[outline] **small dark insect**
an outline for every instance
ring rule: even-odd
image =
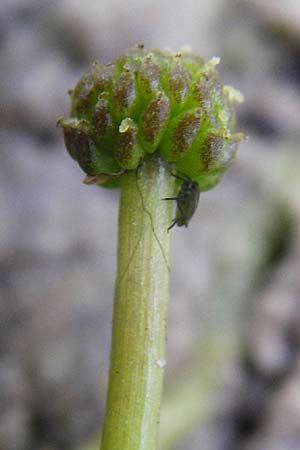
[[[176,200],[177,206],[176,213],[175,217],[172,222],[168,229],[168,231],[176,225],[180,227],[181,226],[187,227],[198,205],[200,192],[200,188],[198,183],[190,179],[187,175],[181,176],[176,175],[171,173],[174,177],[178,179],[183,181],[179,192],[177,197],[167,198],[162,199],[165,200]]]

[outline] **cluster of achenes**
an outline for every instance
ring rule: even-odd
[[[63,129],[66,147],[71,155],[88,175],[92,176],[105,173],[118,174],[125,170],[135,170],[146,155],[155,153],[160,157],[173,164],[173,169],[199,183],[201,190],[207,190],[215,185],[234,157],[239,142],[244,136],[240,133],[234,133],[234,103],[241,100],[241,95],[232,88],[221,84],[215,67],[219,61],[217,57],[205,63],[202,58],[187,51],[174,54],[168,51],[146,50],[141,45],[127,51],[110,64],[105,65],[95,62],[91,70],[82,77],[71,92],[71,118],[58,120]]]

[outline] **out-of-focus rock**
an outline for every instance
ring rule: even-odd
[[[249,320],[249,338],[248,342],[250,355],[251,360],[257,370],[261,375],[270,379],[270,382],[278,377],[282,377],[288,373],[294,363],[296,339],[295,331],[298,327],[300,318],[300,307],[299,303],[300,293],[300,279],[298,276],[298,269],[295,259],[291,259],[284,266],[280,268],[272,281],[271,287],[267,289],[265,293],[256,300],[253,317]]]
[[[279,2],[275,0],[266,0],[262,1],[256,0],[251,0],[246,2],[250,6],[251,6],[261,19],[275,30],[282,35],[289,35],[294,38],[295,42],[300,46],[300,31],[299,27],[300,23],[300,12],[298,0],[288,0],[284,2]]]
[[[0,448],[7,450],[21,450],[25,441],[26,445],[30,442],[31,435],[30,428],[31,421],[30,400],[30,386],[22,363],[18,362],[14,356],[8,356],[1,359],[0,366],[0,401],[1,405],[0,434]]]
[[[0,447],[8,450],[39,449],[47,442],[60,448],[73,448],[99,426],[103,407],[108,358],[109,329],[114,268],[115,243],[110,240],[110,230],[116,226],[116,213],[112,194],[105,190],[100,198],[98,188],[87,188],[79,182],[82,175],[65,154],[56,151],[40,152],[38,146],[26,136],[15,136],[9,133],[2,137],[1,191],[3,195],[0,252],[1,275],[0,344],[2,359],[0,396],[6,395],[0,414]],[[10,390],[13,385],[17,389],[10,398]],[[102,239],[98,239],[99,230],[103,227]]]
[[[258,450],[265,449],[269,450],[273,449],[280,450],[297,450],[299,446],[300,434],[299,424],[300,418],[300,374],[299,365],[295,368],[293,376],[276,392],[268,406],[261,425],[256,433],[245,446],[242,446],[242,450]]]
[[[61,132],[54,126],[58,115],[68,114],[69,102],[67,92],[94,58],[107,61],[124,48],[141,41],[147,46],[178,48],[187,44],[207,58],[219,54],[222,58],[223,80],[240,88],[247,98],[241,109],[242,127],[250,139],[241,149],[237,162],[216,190],[201,195],[198,209],[187,230],[172,230],[172,278],[168,343],[168,385],[194,356],[198,343],[215,332],[233,338],[242,355],[229,363],[228,379],[220,379],[221,388],[212,397],[215,408],[211,416],[197,421],[193,431],[178,441],[176,449],[205,450],[298,450],[299,398],[298,350],[300,341],[299,294],[299,257],[293,249],[299,247],[300,200],[298,159],[299,73],[298,62],[299,2],[256,1],[242,2],[219,0],[203,3],[190,0],[175,6],[170,2],[130,0],[126,2],[64,0],[60,2],[5,0],[0,3],[1,72],[0,113],[1,126],[0,202],[1,206],[0,235],[0,449],[8,450],[74,450],[93,432],[99,431],[105,397],[113,287],[115,269],[116,193],[81,185],[83,175],[63,150]],[[292,229],[292,243],[275,254],[272,245],[283,231],[281,208]]]

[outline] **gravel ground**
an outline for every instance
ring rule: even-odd
[[[149,47],[169,47],[175,50],[187,44],[207,58],[220,55],[222,79],[240,89],[247,99],[238,112],[239,126],[250,138],[241,147],[237,161],[216,189],[203,195],[196,215],[187,230],[172,229],[171,299],[168,329],[168,361],[165,403],[162,413],[162,450],[288,450],[299,450],[300,440],[300,372],[299,359],[300,337],[300,156],[299,151],[300,81],[300,4],[295,0],[280,3],[275,0],[249,1],[217,0],[203,3],[190,0],[175,5],[169,0],[162,3],[157,0],[100,2],[72,0],[2,0],[0,7],[0,112],[1,128],[0,203],[1,207],[0,240],[0,448],[4,450],[78,450],[100,429],[105,396],[116,250],[117,192],[82,185],[82,172],[64,151],[60,130],[55,127],[56,117],[68,113],[68,90],[94,59],[108,61],[126,47],[142,42]],[[199,409],[186,404],[186,424],[177,432],[164,421],[174,386],[185,392],[191,372],[202,383],[204,360],[215,361],[213,347],[199,345],[221,335],[228,344],[214,370],[218,385],[208,395],[209,413],[200,412],[202,399],[199,393]],[[163,436],[177,436],[173,440]]]

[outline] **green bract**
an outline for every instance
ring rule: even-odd
[[[174,54],[168,51],[153,50],[148,52],[142,45],[125,52],[111,63],[106,65],[95,62],[92,69],[81,78],[71,93],[71,119],[60,118],[58,122],[63,128],[65,143],[70,154],[90,178],[99,175],[99,182],[110,183],[107,177],[101,178],[101,174],[116,175],[115,179],[118,184],[118,176],[125,170],[135,170],[146,155],[153,153],[174,165],[177,171],[198,182],[202,191],[213,187],[230,164],[236,152],[238,144],[243,138],[242,133],[233,133],[234,121],[234,102],[243,100],[241,94],[228,86],[222,86],[215,67],[220,60],[216,57],[205,63],[203,59],[187,51]]]

